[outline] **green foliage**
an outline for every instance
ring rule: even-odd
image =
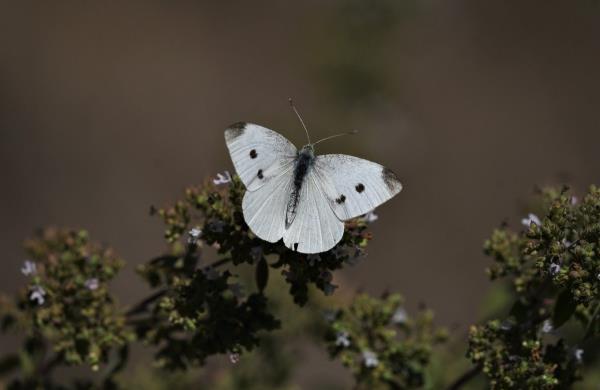
[[[107,361],[111,349],[125,344],[132,335],[125,328],[125,320],[123,314],[119,313],[114,300],[109,293],[107,284],[124,264],[111,250],[91,243],[87,232],[83,230],[78,231],[47,229],[34,238],[26,242],[25,246],[30,258],[29,267],[34,263],[35,271],[30,273],[31,278],[27,288],[27,294],[21,296],[18,305],[30,321],[32,338],[42,337],[52,342],[54,352],[62,356],[67,364],[77,364],[86,363],[96,371],[101,363]]]
[[[505,320],[492,320],[482,326],[472,327],[469,338],[469,358],[483,369],[493,388],[503,389],[508,388],[546,389],[567,388],[579,378],[585,341],[598,335],[598,309],[600,302],[600,191],[592,186],[580,203],[565,188],[560,191],[550,189],[543,191],[541,204],[546,208],[542,218],[532,215],[523,221],[527,228],[520,232],[511,231],[507,226],[495,231],[484,246],[486,254],[493,258],[495,263],[487,270],[492,279],[507,277],[512,283],[516,301]],[[581,326],[568,341],[562,333],[570,320],[578,321]]]
[[[343,364],[351,370],[359,387],[367,389],[383,388],[404,389],[419,388],[423,386],[425,381],[425,371],[432,355],[432,346],[445,340],[447,335],[444,330],[436,330],[433,326],[433,313],[429,310],[423,310],[413,319],[409,318],[402,304],[402,298],[397,294],[385,296],[381,299],[376,299],[364,294],[359,294],[348,308],[333,312],[327,334],[327,339],[330,355],[335,358],[340,358]]]

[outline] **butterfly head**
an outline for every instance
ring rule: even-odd
[[[303,146],[301,150],[299,151],[299,155],[302,156],[313,158],[314,156],[314,145],[312,144],[308,144],[304,146]]]

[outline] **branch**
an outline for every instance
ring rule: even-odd
[[[482,367],[479,365],[475,365],[477,366],[474,366],[469,370],[464,373],[451,384],[447,389],[448,390],[455,390],[460,389],[460,388],[471,380],[475,378],[481,371]]]
[[[158,291],[150,296],[146,298],[134,306],[124,314],[127,318],[143,312],[146,311],[147,307],[162,297],[167,293],[168,289],[164,289]],[[226,258],[214,262],[200,269],[203,271],[207,270],[211,268],[217,268],[232,261],[230,258]]]

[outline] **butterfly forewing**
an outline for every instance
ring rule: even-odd
[[[319,186],[322,190],[327,201],[339,219],[344,221],[365,214],[391,198],[402,190],[402,185],[394,173],[379,164],[353,156],[338,154],[319,155],[315,159],[314,170]]]
[[[229,127],[225,132],[226,143],[237,173],[249,192],[255,191],[267,183],[292,168],[297,154],[297,148],[284,137],[276,132],[258,125],[240,122]]]

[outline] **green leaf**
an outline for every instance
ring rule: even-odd
[[[574,313],[577,305],[574,300],[570,290],[566,289],[560,293],[558,297],[554,308],[552,320],[554,328],[557,328],[561,326],[567,321],[569,320]]]
[[[269,275],[269,268],[267,262],[263,256],[259,261],[256,268],[256,274],[255,274],[257,289],[258,287],[259,292],[263,292],[267,284]]]

